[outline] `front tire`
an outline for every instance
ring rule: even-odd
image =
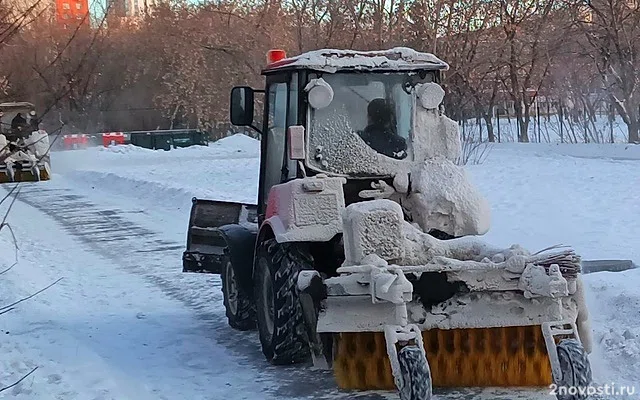
[[[563,339],[557,346],[558,357],[562,373],[562,379],[557,383],[558,389],[563,387],[567,393],[559,392],[556,396],[558,400],[583,400],[588,398],[587,388],[592,382],[592,372],[587,353],[579,341],[575,339]],[[580,390],[584,391],[581,394]]]
[[[255,307],[250,297],[238,284],[236,272],[229,257],[224,260],[221,276],[223,300],[229,325],[233,328],[242,331],[253,330],[256,326]]]
[[[280,244],[273,239],[268,239],[259,246],[257,257],[256,270],[254,276],[255,297],[258,329],[263,353],[268,361],[275,365],[295,364],[307,361],[310,356],[310,351],[304,323],[304,316],[297,289],[297,277],[300,270],[312,268],[312,260],[310,255],[303,251],[295,244],[286,243]]]
[[[414,345],[407,345],[398,351],[398,360],[404,384],[402,388],[399,388],[400,400],[430,400],[432,397],[432,380],[429,366],[425,356],[421,349]]]

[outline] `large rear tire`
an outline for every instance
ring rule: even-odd
[[[229,325],[233,328],[242,331],[253,330],[256,326],[255,305],[250,297],[242,288],[238,283],[236,278],[237,274],[229,257],[227,257],[224,262],[221,275],[223,300]]]
[[[275,365],[293,364],[307,361],[310,357],[310,351],[304,323],[304,316],[297,289],[297,277],[300,270],[312,268],[312,257],[293,242],[280,244],[273,239],[268,239],[259,246],[257,254],[256,270],[254,276],[254,284],[258,330],[263,353],[268,361]]]

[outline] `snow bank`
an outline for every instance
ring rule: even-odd
[[[115,194],[126,194],[137,199],[143,204],[160,205],[166,208],[177,209],[190,208],[192,197],[248,203],[257,202],[257,184],[259,172],[259,151],[260,141],[241,134],[237,134],[212,143],[208,146],[194,146],[167,151],[146,149],[131,145],[93,148],[82,151],[72,151],[56,153],[53,162],[54,173],[60,174],[91,190],[102,190]]]
[[[593,144],[541,143],[497,143],[490,145],[496,150],[524,152],[542,157],[547,157],[552,154],[580,158],[617,160],[640,160],[640,145],[619,143],[613,144]]]
[[[194,146],[173,149],[169,151],[161,150],[153,150],[132,145],[119,145],[106,148],[101,146],[88,148],[84,150],[63,151],[57,152],[52,156],[52,165],[53,173],[64,173],[75,170],[91,170],[110,171],[114,169],[128,167],[135,167],[152,164],[167,165],[176,160],[232,159],[237,158],[252,158],[259,157],[260,141],[241,134],[237,134],[212,143],[207,146]]]
[[[245,152],[255,154],[259,154],[260,148],[260,141],[243,134],[236,134],[229,136],[212,143],[210,146],[218,148],[226,148],[240,150],[241,152]]]
[[[154,150],[141,147],[129,144],[125,145],[120,145],[105,147],[99,146],[101,147],[90,147],[84,151],[95,151],[107,153],[127,154],[136,153],[145,153],[148,155],[155,152]]]
[[[85,150],[87,153],[100,153],[100,156],[111,154],[126,154],[135,157],[177,158],[188,157],[206,157],[214,154],[218,156],[225,155],[238,155],[249,154],[254,155],[259,154],[260,145],[260,141],[242,134],[236,134],[211,143],[207,146],[196,145],[182,148],[176,148],[169,151],[148,149],[130,144],[126,145],[119,145],[107,147],[91,147]],[[61,154],[66,154],[70,152],[65,152]]]
[[[625,384],[630,385],[637,384],[640,376],[640,293],[637,289],[640,285],[640,270],[632,270],[619,273],[603,272],[586,275],[585,280],[588,289],[587,298],[592,320],[594,346],[595,350],[591,357],[594,368],[594,372],[600,380],[606,383],[616,382],[618,386]]]

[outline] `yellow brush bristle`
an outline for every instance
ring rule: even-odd
[[[537,326],[441,330],[436,329],[423,332],[424,345],[431,371],[433,387],[530,387],[547,386],[552,383],[552,373],[541,328]],[[362,390],[391,390],[395,388],[389,360],[387,355],[384,334],[380,332],[338,333],[334,361],[334,373],[339,387],[343,389]]]

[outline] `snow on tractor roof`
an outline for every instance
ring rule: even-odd
[[[448,70],[449,65],[430,53],[419,52],[410,48],[402,47],[396,47],[388,50],[374,51],[365,51],[325,49],[307,52],[297,56],[283,59],[270,64],[264,69],[263,73],[287,69],[310,69],[325,72],[334,73],[340,70],[366,70],[389,71],[404,71],[425,69],[430,70]]]

